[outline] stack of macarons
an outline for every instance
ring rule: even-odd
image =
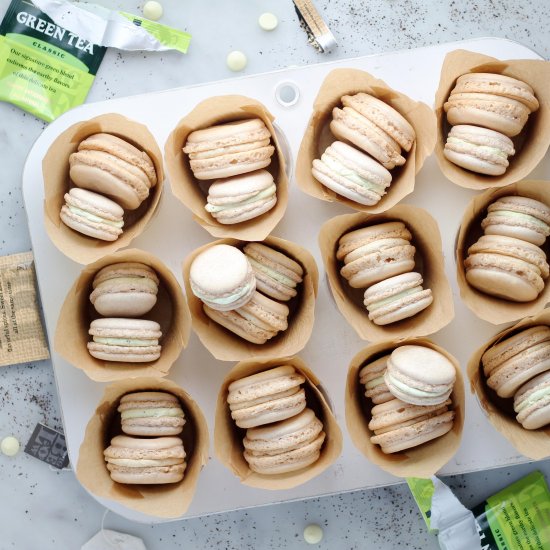
[[[539,108],[539,103],[531,86],[521,80],[500,74],[486,73],[469,73],[459,77],[444,107],[448,121],[452,126],[443,151],[445,157],[451,162],[463,168],[483,175],[496,176],[504,174],[509,164],[508,157],[515,155],[515,144],[510,138],[520,134],[530,114]]]
[[[303,276],[303,269],[299,263],[285,254],[261,243],[249,243],[241,250],[234,246],[219,244],[209,247],[195,258],[191,265],[189,276],[190,287],[194,295],[202,301],[204,313],[212,320],[238,336],[254,344],[262,344],[288,328],[289,307],[284,303],[297,296],[298,288]]]
[[[76,187],[71,188],[65,195],[65,203],[62,207],[60,217],[64,224],[82,234],[105,241],[115,241],[123,233],[124,217],[124,210],[136,210],[149,195],[150,191],[157,183],[157,176],[154,164],[149,155],[124,139],[108,133],[98,133],[88,137],[79,143],[77,151],[69,156],[69,175],[72,182]]]
[[[150,312],[157,302],[159,280],[155,271],[147,265],[136,262],[126,262],[107,265],[97,272],[93,280],[90,301],[99,314],[105,316],[92,321],[89,330],[92,340],[88,345],[89,354],[98,359],[106,361],[140,363],[154,361],[160,357],[161,347],[159,340],[162,336],[161,327],[157,322],[138,318]]]
[[[370,437],[371,442],[380,446],[383,452],[389,454],[415,447],[442,436],[452,429],[455,414],[452,408],[451,396],[456,378],[455,366],[442,354],[430,348],[417,345],[404,345],[365,365],[359,372],[360,383],[365,386],[365,395],[374,403],[368,428],[375,434]]]
[[[392,181],[391,170],[404,164],[407,160],[401,153],[410,151],[416,138],[414,129],[404,116],[382,100],[366,93],[358,93],[352,96],[346,95],[341,98],[342,108],[336,106],[333,110],[330,128],[337,140],[328,147],[320,158],[313,161],[312,170],[313,176],[326,187],[338,194],[362,205],[372,206],[377,204],[385,194]]]
[[[318,460],[326,436],[321,422],[312,409],[307,408],[306,395],[302,385],[307,379],[291,365],[283,365],[234,381],[229,385],[227,399],[232,417],[239,428],[246,429],[246,434],[243,440],[244,450],[244,457],[252,471],[265,475],[274,475],[297,471],[309,466]]]
[[[487,385],[502,398],[513,398],[513,408],[517,414],[516,419],[526,429],[536,429],[550,425],[550,327],[543,325],[539,325],[525,329],[497,343],[488,349],[483,355],[481,361]]]
[[[545,281],[549,275],[549,268],[545,251],[541,247],[550,233],[550,207],[535,199],[519,196],[502,196],[489,205],[487,215],[480,224],[485,234],[468,249],[468,255],[464,262],[466,280],[472,286],[480,291],[493,296],[516,302],[528,302],[536,299],[545,287]]]
[[[431,289],[424,289],[422,276],[413,270],[415,266],[415,248],[411,243],[412,235],[403,222],[393,221],[361,228],[344,234],[339,240],[336,256],[344,264],[339,272],[348,282],[351,287],[365,289],[364,300],[370,321],[378,325],[391,324],[413,316],[427,308],[433,301]]]
[[[116,482],[128,484],[160,484],[177,483],[183,479],[187,463],[182,439],[178,436],[182,432],[185,422],[185,415],[178,398],[170,393],[153,391],[146,391],[127,394],[121,398],[118,409],[121,419],[121,429],[125,435],[117,435],[111,441],[109,447],[104,450],[104,455],[111,478]]]
[[[220,224],[237,224],[257,217],[271,210],[277,202],[277,189],[272,175],[265,168],[269,166],[275,149],[271,142],[271,133],[260,117],[212,126],[192,132],[188,135],[183,151],[188,155],[190,167],[197,180],[213,180],[209,187],[205,208]]]

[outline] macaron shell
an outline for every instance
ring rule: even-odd
[[[480,291],[493,296],[516,302],[527,302],[535,300],[544,287],[544,282],[540,276],[536,267],[521,260],[494,254],[475,254],[467,258],[464,263],[466,270],[466,279],[469,284]]]
[[[369,317],[376,325],[383,326],[390,324],[412,317],[429,307],[433,302],[433,296],[430,289],[426,289],[416,294],[408,296],[394,302],[369,313]]]
[[[522,386],[516,393],[514,397],[514,410],[518,413],[516,417],[517,421],[522,424],[525,429],[531,430],[541,428],[550,424],[550,370],[546,372],[538,375]]]
[[[265,199],[259,200],[249,204],[220,212],[213,215],[219,223],[227,225],[237,224],[256,218],[269,211],[276,205],[277,201],[276,193],[270,197]]]
[[[534,410],[527,410],[521,413],[516,417],[525,429],[532,430],[542,428],[550,424],[550,397],[549,397],[537,404],[537,408],[531,408]]]
[[[492,176],[496,176],[504,174],[509,164],[507,160],[505,163],[493,162],[477,157],[475,151],[468,153],[452,150],[446,145],[443,151],[445,158],[456,165],[476,173]]]
[[[416,137],[414,129],[406,119],[395,109],[383,101],[375,97],[365,93],[359,93],[352,96],[346,96],[342,97],[342,101],[343,105],[351,107],[365,117],[373,122],[390,136],[407,152],[411,149]]]
[[[138,468],[126,468],[108,464],[107,467],[110,472],[111,479],[116,482],[126,484],[155,485],[176,483],[181,481],[184,477],[184,473],[188,464],[185,462],[180,465],[158,467]]]
[[[111,362],[138,363],[142,363],[155,361],[161,356],[161,346],[136,347],[116,346],[100,344],[93,342],[89,342],[87,346],[89,353],[97,359]]]
[[[157,299],[157,295],[145,292],[136,291],[132,292],[115,293],[100,295],[94,302],[94,307],[99,314],[108,317],[138,317],[147,314],[155,306]]]

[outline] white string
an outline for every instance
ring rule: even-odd
[[[101,525],[101,531],[103,538],[110,548],[117,548],[113,541],[108,538],[104,526],[106,518],[110,510],[106,508],[102,518]]]

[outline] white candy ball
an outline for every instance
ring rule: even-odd
[[[154,0],[147,1],[143,7],[143,13],[144,17],[150,20],[157,21],[162,17],[163,13],[163,7],[158,1]]]
[[[307,543],[311,545],[318,544],[323,538],[323,530],[319,525],[315,524],[309,524],[304,530],[303,535],[304,539]]]
[[[226,61],[228,68],[232,71],[237,72],[242,71],[246,67],[247,63],[247,57],[243,52],[239,51],[233,51],[228,54]]]
[[[20,444],[18,440],[13,436],[8,436],[1,440],[0,449],[3,454],[7,456],[15,456],[19,452],[20,448]]]

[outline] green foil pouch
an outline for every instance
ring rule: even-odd
[[[89,91],[107,48],[90,43],[71,32],[57,25],[46,15],[30,2],[23,0],[12,0],[7,12],[0,26],[0,101],[11,103],[46,121],[50,122],[68,110],[83,103]]]

